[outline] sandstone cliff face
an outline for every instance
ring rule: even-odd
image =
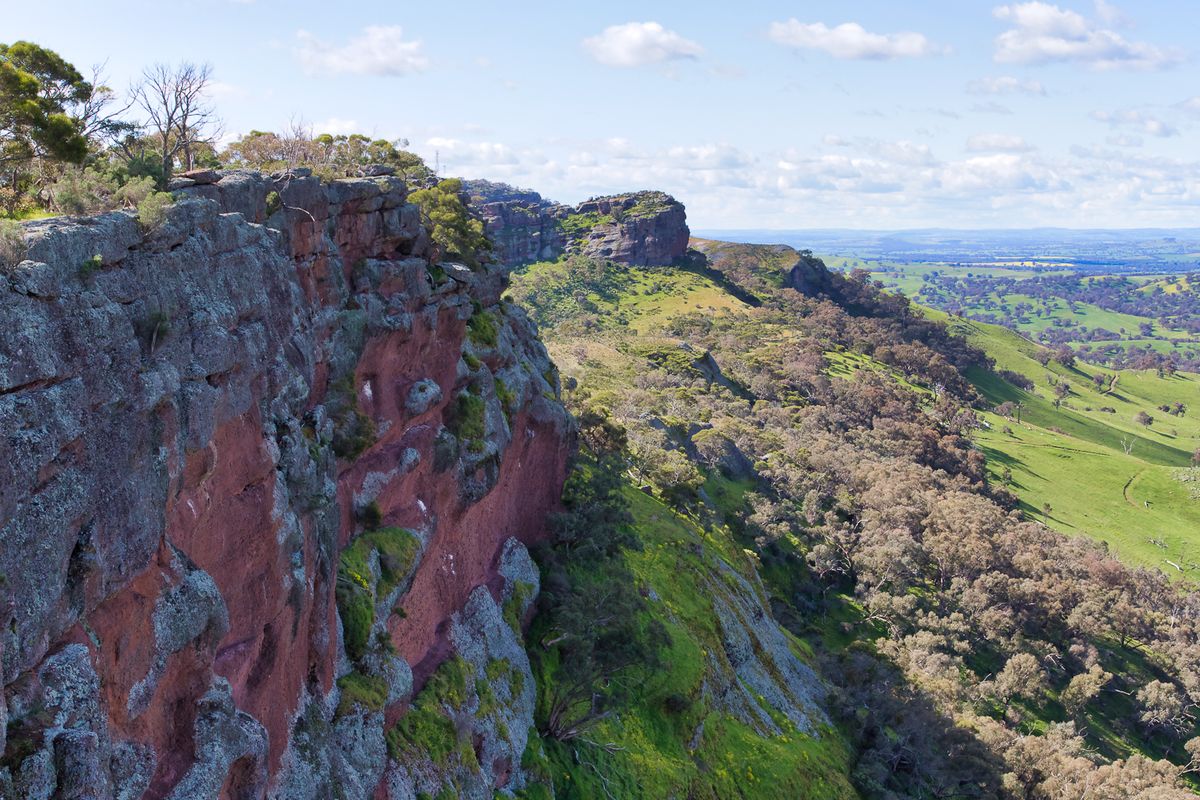
[[[669,265],[687,253],[690,235],[684,205],[663,192],[639,192],[589,200],[575,207],[529,201],[524,199],[483,203],[477,208],[496,247],[495,256],[500,263],[509,266],[541,260],[551,260],[570,253],[637,266]]]
[[[542,536],[545,515],[557,502],[570,446],[570,422],[557,400],[557,376],[524,313],[500,300],[501,272],[429,264],[429,243],[401,181],[389,178],[322,183],[302,172],[275,178],[237,172],[197,176],[159,229],[146,235],[127,213],[27,225],[29,260],[0,277],[0,748],[0,796],[18,798],[400,798],[454,784],[467,797],[520,788],[520,757],[532,716],[532,697],[512,688],[506,725],[468,713],[474,756],[446,766],[407,756],[388,739],[415,692],[450,657],[482,677],[496,661],[528,674],[518,629],[493,630],[501,607],[526,615],[538,576],[522,545]]]

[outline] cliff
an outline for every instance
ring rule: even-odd
[[[5,703],[0,703],[0,795],[16,798],[407,798],[453,784],[464,797],[521,788],[520,760],[532,718],[533,680],[519,636],[539,579],[523,545],[536,541],[559,496],[572,433],[558,397],[558,377],[524,312],[501,300],[502,272],[431,263],[429,242],[401,181],[387,177],[324,183],[300,171],[272,178],[241,172],[195,174],[162,224],[147,234],[130,213],[27,224],[28,260],[0,276],[0,658]],[[414,693],[449,663],[465,686],[459,730],[470,752],[439,760],[413,746]],[[487,709],[478,693],[494,690]]]
[[[575,254],[637,266],[667,265],[686,254],[690,237],[684,205],[663,192],[639,192],[592,199],[573,207],[555,204],[521,195],[492,193],[482,194],[476,206],[495,245],[495,257],[506,266],[556,259],[564,255]],[[511,198],[488,201],[489,196]]]

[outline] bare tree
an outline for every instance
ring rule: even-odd
[[[102,145],[116,140],[139,129],[137,125],[122,117],[134,104],[135,100],[131,98],[123,104],[119,102],[117,94],[108,86],[105,72],[105,63],[92,66],[91,84],[92,90],[88,97],[80,102],[75,111],[75,116],[79,119],[82,132],[87,139],[97,145]]]
[[[157,64],[145,70],[139,83],[132,87],[131,92],[135,102],[147,115],[146,125],[156,145],[156,152],[160,156],[164,181],[168,180],[177,162],[186,169],[194,168],[196,146],[213,140],[219,135],[220,123],[213,108],[209,103],[208,93],[212,83],[212,68],[210,64],[197,65],[190,62],[184,62],[177,67],[161,64]]]

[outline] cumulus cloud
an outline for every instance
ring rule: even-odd
[[[423,51],[421,40],[405,40],[401,26],[369,26],[364,28],[361,34],[340,46],[327,43],[306,30],[297,31],[295,53],[306,70],[311,73],[327,72],[384,76],[400,76],[423,71],[429,67],[429,61]]]
[[[704,52],[702,46],[655,22],[630,22],[608,27],[598,35],[584,39],[582,43],[585,50],[599,63],[616,67],[637,67],[677,60],[698,58]]]
[[[883,60],[926,56],[945,52],[945,48],[934,45],[922,34],[914,32],[904,32],[881,34],[868,31],[859,24],[852,22],[843,23],[831,28],[822,23],[803,23],[794,18],[785,21],[770,23],[767,36],[776,43],[793,48],[821,50],[839,59],[865,60]]]
[[[1021,79],[1011,76],[995,76],[982,78],[970,81],[967,85],[967,93],[981,95],[1003,95],[1012,94],[1045,95],[1045,89],[1039,81],[1031,79]]]
[[[1178,130],[1170,124],[1148,113],[1137,110],[1110,111],[1095,111],[1090,116],[1097,121],[1103,122],[1115,127],[1121,127],[1134,128],[1144,134],[1157,137],[1170,137],[1178,134]]]
[[[967,141],[966,146],[969,151],[976,152],[1027,152],[1034,149],[1026,140],[1019,136],[1006,134],[990,133],[973,135]]]
[[[1041,64],[1056,62],[1075,62],[1100,70],[1117,68],[1156,69],[1172,65],[1181,59],[1178,52],[1148,43],[1128,40],[1116,31],[1102,26],[1113,23],[1115,9],[1106,5],[1101,6],[1100,21],[1090,20],[1077,12],[1036,0],[995,7],[993,13],[996,18],[1013,26],[995,38],[995,60],[1000,63]]]

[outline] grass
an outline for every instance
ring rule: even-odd
[[[386,703],[388,692],[387,682],[382,678],[366,675],[357,671],[353,671],[338,680],[338,685],[341,691],[337,713],[339,717],[353,712],[357,707],[369,712],[381,711]]]
[[[467,762],[475,760],[474,752],[469,742],[460,742],[452,715],[465,704],[468,698],[467,680],[469,665],[457,656],[446,661],[435,671],[421,691],[413,700],[410,709],[386,735],[387,746],[393,758],[404,762],[406,754],[417,759],[428,758],[439,764],[445,764],[456,753]]]
[[[1034,381],[1033,391],[1021,390],[991,373],[973,369],[967,374],[992,406],[1006,401],[1022,403],[1020,422],[988,413],[981,415],[986,427],[977,433],[976,440],[987,456],[992,480],[1001,481],[1006,468],[1026,514],[1066,533],[1086,535],[1109,544],[1123,558],[1177,575],[1200,578],[1200,505],[1176,477],[1179,470],[1191,464],[1193,451],[1200,446],[1200,376],[1183,373],[1161,377],[1151,370],[1111,370],[1080,362],[1070,369],[1054,362],[1044,367],[1033,358],[1039,346],[1002,327],[948,317],[931,310],[928,315],[947,319],[952,328],[994,357],[999,368],[1021,373]],[[1049,378],[1070,383],[1072,392],[1061,409],[1053,406]],[[1189,409],[1181,418],[1164,414],[1157,406],[1182,401]],[[1139,411],[1149,412],[1157,421],[1148,428],[1133,421]],[[1118,380],[1111,391],[1097,389],[1091,376],[1102,375],[1106,387],[1115,375]]]
[[[639,585],[652,594],[651,610],[669,630],[670,642],[664,670],[637,678],[634,700],[615,718],[603,721],[587,738],[612,748],[580,743],[545,742],[546,767],[558,798],[625,797],[671,797],[718,798],[754,796],[825,799],[857,797],[845,777],[849,772],[849,754],[837,731],[827,729],[812,737],[787,726],[781,735],[764,736],[709,703],[704,690],[715,664],[725,657],[713,603],[714,592],[724,585],[716,565],[719,558],[749,576],[754,569],[726,528],[706,529],[628,484],[623,490],[644,548],[626,556]],[[729,507],[742,503],[749,484],[714,476],[707,485]],[[541,683],[553,679],[553,665],[544,665],[538,676]]]

